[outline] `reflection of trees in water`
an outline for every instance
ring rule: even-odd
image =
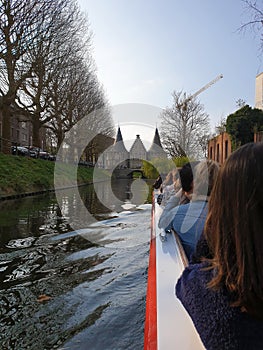
[[[84,201],[87,208],[90,213],[94,215],[97,219],[100,218],[95,215],[97,214],[105,214],[114,211],[120,212],[124,209],[120,206],[125,202],[130,199],[130,187],[133,180],[116,180],[112,179],[111,181],[101,182],[96,185],[96,191],[87,191],[85,187],[83,193],[80,187],[80,194]],[[116,198],[111,195],[113,194]]]
[[[114,180],[113,178],[111,185],[112,185],[112,189],[117,198],[118,198],[122,201],[125,202],[131,198],[131,185],[133,181],[133,179],[128,179],[126,180],[122,179]]]
[[[87,317],[84,322],[79,322],[75,325],[69,321],[73,316],[78,305],[82,304],[83,300],[76,298],[67,298],[67,293],[79,285],[99,279],[106,271],[106,267],[100,267],[111,255],[103,255],[100,248],[96,248],[92,243],[80,236],[76,236],[61,240],[46,240],[36,239],[33,246],[28,249],[7,253],[0,257],[6,259],[5,264],[1,264],[1,268],[5,268],[1,275],[0,305],[1,309],[0,324],[1,329],[0,342],[0,348],[6,348],[19,349],[40,347],[45,349],[57,347],[60,343],[65,341],[83,328],[93,324],[100,316],[102,312],[108,305],[99,305],[87,311]],[[88,257],[71,260],[66,258],[73,253],[93,248],[93,252]],[[37,302],[38,296],[44,294],[50,296],[50,300],[44,305]],[[64,327],[68,320],[68,327]]]
[[[132,192],[132,188],[133,184],[136,179],[128,179],[126,180],[113,180],[112,183],[112,189],[117,198],[124,202],[130,201],[133,197],[134,195]],[[148,196],[146,200],[146,203],[152,203],[152,188],[153,180],[141,180],[144,181],[149,186]]]
[[[100,183],[96,185],[96,189],[98,196],[100,200],[98,201],[92,201],[92,204],[97,206],[96,208],[90,207],[90,212],[94,213],[101,213],[99,205],[103,207],[104,213],[112,211],[119,212],[123,211],[122,205],[130,201],[133,197],[132,189],[133,183],[138,179],[116,179],[112,178],[111,181]],[[148,181],[146,182],[150,187],[149,191],[151,192],[151,185]],[[151,203],[151,199],[150,201],[147,200],[148,203]],[[105,210],[105,207],[108,208],[108,211]]]
[[[52,348],[60,341],[65,341],[83,327],[93,323],[107,305],[99,305],[97,309],[89,313],[86,322],[71,326],[67,331],[64,327],[66,320],[71,318],[79,301],[64,303],[64,295],[80,284],[98,279],[104,272],[105,268],[98,267],[111,255],[102,255],[99,248],[92,254],[84,259],[80,258],[73,261],[65,258],[73,253],[96,248],[93,244],[79,235],[59,240],[51,240],[50,235],[72,231],[66,220],[62,215],[54,194],[42,196],[30,197],[0,203],[0,241],[1,245],[0,264],[1,273],[0,278],[0,305],[1,309],[0,324],[1,329],[0,342],[0,348],[36,348],[37,344],[42,348]],[[50,295],[52,299],[45,306],[37,302],[38,296],[42,294]],[[96,201],[91,185],[85,192],[90,203]],[[69,212],[75,206],[69,201]]]
[[[31,236],[37,237],[44,234],[59,233],[63,233],[72,230],[66,218],[63,217],[54,193],[50,193],[45,195],[24,198],[16,200],[4,201],[0,203],[0,249],[3,249],[7,242],[12,239],[23,238]],[[123,211],[121,205],[131,199],[131,185],[134,180],[131,179],[127,180],[112,180],[108,182],[102,182],[97,186],[98,196],[92,185],[79,187],[80,195],[87,209],[83,205],[79,206],[74,199],[74,192],[69,189],[63,193],[63,214],[67,212],[67,216],[78,217],[80,210],[85,210],[94,215],[96,219],[101,219],[100,214],[108,214],[114,211]],[[85,211],[82,216],[86,218],[83,224],[84,227],[89,224]],[[118,200],[118,203],[112,198],[111,191]],[[151,202],[151,195],[149,195],[148,202]]]
[[[0,203],[0,247],[4,247],[9,240],[31,236],[35,236],[36,237],[44,234],[59,233],[63,233],[72,230],[67,221],[67,218],[63,218],[62,214],[54,193],[50,193],[46,195],[27,197],[21,199],[6,201]],[[82,198],[90,213],[94,214],[101,213],[109,213],[111,210],[102,205],[98,200],[95,192],[93,186],[84,186],[79,188]],[[64,191],[63,196],[64,210],[66,207],[66,213],[70,214],[73,217],[78,214],[79,207],[71,196],[73,192],[69,189]],[[106,194],[107,190],[103,185],[102,189]]]
[[[110,305],[111,300],[109,296],[113,289],[117,294],[120,288],[121,278],[134,268],[134,286],[138,280],[137,274],[142,276],[142,270],[138,270],[138,264],[133,264],[128,261],[126,252],[118,256],[116,251],[108,250],[87,240],[82,236],[71,233],[62,236],[58,234],[72,231],[66,219],[62,215],[54,194],[43,196],[29,197],[13,201],[0,202],[0,303],[1,312],[0,317],[0,349],[51,349],[58,348],[69,339],[82,330],[91,326]],[[111,212],[98,199],[92,186],[80,187],[80,193],[90,212],[95,214]],[[111,186],[116,196],[125,203],[130,192],[124,180],[121,186],[119,182]],[[77,212],[78,207],[69,193],[64,192],[64,204],[73,215]],[[110,200],[108,184],[104,183],[99,187],[100,195],[106,200]],[[42,303],[37,302],[38,297],[43,294],[52,297],[49,301]],[[116,268],[116,255],[118,262],[118,269],[120,261],[121,271]],[[121,281],[126,292],[126,281]],[[77,310],[85,310],[80,316]],[[134,253],[129,256],[133,263]]]
[[[30,236],[34,236],[36,237],[44,234],[65,232],[65,221],[61,216],[60,210],[55,200],[54,194],[50,194],[41,196],[27,197],[16,200],[5,201],[0,204],[0,244],[2,248],[10,239],[24,238]]]
[[[112,211],[107,207],[102,204],[107,202],[103,201],[101,203],[94,189],[94,186],[89,186],[88,188],[86,187],[81,187],[79,188],[80,192],[80,195],[86,207],[89,212],[90,213],[96,216],[96,214],[109,213]],[[108,195],[108,184],[104,182],[101,182],[98,187],[99,192],[99,196],[100,196],[104,197]]]

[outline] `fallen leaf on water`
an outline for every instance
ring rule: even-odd
[[[37,300],[39,302],[44,302],[49,300],[52,298],[50,296],[43,294],[41,296],[40,294]]]

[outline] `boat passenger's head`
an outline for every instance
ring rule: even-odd
[[[209,209],[205,229],[205,234],[213,257],[212,264],[216,273],[208,286],[218,288],[223,285],[233,294],[233,305],[239,307],[243,310],[263,319],[263,214],[263,143],[248,143],[237,150],[230,155],[220,170],[216,183],[212,191],[209,203]]]
[[[187,193],[191,193],[193,189],[193,171],[196,166],[199,162],[197,161],[193,162],[189,162],[183,165],[179,172],[182,189],[183,191]]]
[[[212,189],[216,181],[219,170],[220,167],[218,163],[212,160],[202,160],[195,168],[194,175],[194,179],[193,183],[194,183],[193,189],[194,195],[193,200],[195,196],[204,196],[209,197]]]

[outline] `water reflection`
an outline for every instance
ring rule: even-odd
[[[72,197],[73,190],[69,189],[60,192],[63,194],[63,217],[54,194],[50,194],[5,201],[0,202],[0,250],[12,239],[21,238],[31,236],[37,237],[44,234],[69,232],[67,231],[71,230],[67,220],[69,216],[78,216],[79,205]],[[98,194],[94,190],[92,185],[79,188],[80,195],[88,211],[94,216],[96,220],[101,220],[108,216],[112,218],[112,211],[121,212],[123,209],[122,205],[131,199],[131,194],[130,187],[133,181],[129,180],[123,180],[110,183],[100,183]],[[109,196],[109,186],[111,186],[115,195],[120,201],[119,205],[115,205]],[[106,207],[103,203],[111,203],[110,208]],[[85,220],[84,228],[90,223]],[[98,200],[98,195],[102,200],[102,202]]]
[[[29,197],[17,200],[13,200],[0,203],[0,252],[5,250],[5,248],[8,242],[14,239],[30,237],[38,237],[46,233],[57,232],[66,232],[69,228],[65,219],[62,218],[60,209],[57,204],[53,195],[45,195],[43,196]],[[14,245],[10,242],[9,247]],[[21,241],[21,247],[23,247],[22,239]]]
[[[124,180],[99,182],[94,184],[94,191],[79,191],[75,188],[56,191],[57,200],[61,209],[62,214],[67,220],[72,229],[76,230],[80,230],[87,227],[101,219],[101,213],[105,216],[106,212],[112,216],[112,212],[118,212],[123,211],[124,207],[122,206],[128,203],[135,203],[135,205],[142,204],[148,200],[149,188],[143,180]],[[147,192],[145,196],[144,192],[147,187]],[[140,186],[143,182],[144,187]],[[135,183],[138,186],[134,186]],[[144,194],[141,197],[140,194]]]
[[[68,217],[78,212],[78,205],[71,196],[70,191],[63,193],[65,210],[67,210],[67,217],[63,215],[54,195],[51,194],[8,201],[0,203],[0,325],[1,329],[0,340],[0,349],[50,349],[59,348],[65,342],[70,349],[130,348],[127,343],[132,336],[134,348],[142,348],[143,340],[143,326],[146,284],[146,272],[148,260],[148,243],[143,243],[135,248],[117,249],[110,245],[110,241],[121,233],[131,237],[134,230],[146,233],[150,225],[150,210],[147,206],[134,213],[120,214],[119,218],[113,218],[124,209],[121,205],[109,209],[98,200],[98,196],[110,200],[107,192],[108,184],[100,184],[100,195],[96,194],[92,186],[80,187],[80,194],[89,212],[93,214],[96,220],[101,220],[105,228],[108,224],[107,239],[107,249],[93,242],[72,230],[68,222]],[[129,182],[111,184],[116,197],[123,203],[129,203],[131,194]],[[46,301],[40,302],[39,296],[47,296]]]

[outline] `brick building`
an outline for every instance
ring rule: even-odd
[[[254,142],[263,142],[263,131],[259,132],[255,132],[254,135]]]
[[[208,141],[208,159],[210,159],[216,161],[221,164],[223,164],[226,159],[231,153],[232,149],[231,148],[231,140],[229,134],[225,132],[223,132]]]
[[[32,141],[32,124],[27,121],[20,121],[18,117],[14,116],[12,116],[10,122],[10,140],[3,140],[7,142],[0,142],[0,152],[2,149],[2,143],[7,146],[7,144],[9,148],[12,145],[26,146],[31,145]],[[2,137],[3,123],[3,119],[2,112],[0,109],[0,140]]]
[[[10,140],[6,140],[2,140],[2,130],[3,120],[2,111],[0,110],[0,147],[0,151],[4,151],[3,146],[11,147],[12,145],[23,146],[37,146],[32,144],[32,138],[33,130],[31,121],[26,121],[24,116],[20,116],[19,112],[14,112],[14,113],[10,120]],[[40,137],[41,145],[40,145],[44,150],[46,147],[46,132],[45,128],[40,128]],[[7,141],[5,142],[1,142],[2,141]]]
[[[225,132],[223,132],[211,139],[208,143],[208,158],[216,161],[221,164],[225,163],[224,162],[231,153],[232,152],[230,135]],[[263,109],[263,72],[256,76],[255,87],[255,108]],[[263,132],[254,132],[254,142],[263,142]]]
[[[231,153],[232,152],[231,141],[229,134],[225,132],[222,133],[209,140],[208,145],[208,159],[210,159],[216,161],[221,164],[225,163],[224,162]],[[259,132],[255,132],[254,135],[254,142],[263,142],[263,131]]]

